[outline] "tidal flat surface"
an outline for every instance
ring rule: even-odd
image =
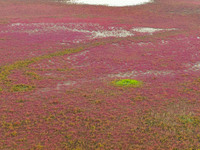
[[[0,149],[4,150],[19,149],[42,149],[47,150],[64,149],[68,150],[125,149],[200,149],[200,43],[200,2],[193,0],[158,0],[140,5],[121,7],[67,3],[51,0],[31,0],[27,1],[17,0],[0,0],[0,136]]]

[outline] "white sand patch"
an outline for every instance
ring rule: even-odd
[[[137,44],[137,45],[142,46],[154,45],[150,42],[140,42],[138,43]]]
[[[40,88],[39,91],[35,92],[37,93],[41,93],[40,92],[44,93],[52,91],[50,92],[52,92],[56,90],[57,91],[63,89],[61,88],[66,88],[66,87],[75,85],[77,83],[74,81],[64,81],[66,82],[59,83],[55,86],[57,87],[50,87],[52,88],[48,87]]]
[[[152,34],[155,32],[163,31],[167,31],[176,30],[175,28],[169,29],[165,29],[155,28],[143,27],[139,27],[137,28],[133,28],[132,31],[143,33],[147,33]]]
[[[94,38],[98,38],[109,37],[124,37],[133,36],[134,34],[129,31],[121,29],[116,29],[112,31],[102,31],[92,32]]]
[[[127,72],[123,73],[113,74],[108,75],[108,77],[115,78],[115,77],[120,78],[129,78],[133,77],[131,78],[138,76],[152,75],[156,76],[160,76],[173,75],[174,73],[175,72],[170,70],[164,71],[150,70],[145,72],[141,71],[135,71]]]
[[[154,1],[150,0],[60,0],[63,2],[68,3],[77,4],[81,4],[96,5],[102,5],[116,7],[131,6],[135,5],[139,5],[152,2]],[[61,1],[59,0],[57,0],[59,1]]]
[[[162,40],[161,40],[160,44],[163,45],[165,45],[169,43],[168,41]]]
[[[106,29],[98,24],[94,24],[90,23],[89,24],[85,23],[45,23],[28,23],[30,24],[22,23],[15,23],[10,25],[10,30],[11,28],[12,32],[21,32],[31,34],[37,34],[62,31],[78,32],[87,34],[87,36],[91,39],[99,38],[114,37],[121,37],[134,36],[134,33],[131,31],[126,30],[122,28],[116,27],[108,27],[108,29]],[[75,43],[79,43],[81,41],[77,40],[74,40]]]
[[[195,63],[193,66],[190,66],[192,67],[188,70],[196,71],[200,71],[200,62]]]
[[[120,73],[114,74],[109,74],[108,77],[113,78],[133,78],[139,76],[151,75],[156,76],[165,76],[170,75],[172,76],[181,72],[182,72],[183,71],[182,70],[177,71],[169,70],[160,71],[156,70],[150,70],[146,71],[133,71]],[[184,72],[195,71],[193,72],[198,71],[200,71],[200,62],[197,62],[193,65],[189,64],[185,64],[187,65],[185,66],[189,68],[185,70],[183,70]]]
[[[2,33],[10,33],[8,32],[15,33],[26,33],[30,35],[38,35],[50,33],[55,33],[62,32],[62,34],[66,34],[66,37],[63,37],[61,44],[67,44],[72,43],[70,42],[77,43],[84,42],[84,40],[88,40],[100,38],[115,37],[127,37],[134,36],[136,32],[138,32],[152,35],[152,33],[160,31],[164,31],[175,30],[173,29],[164,29],[145,27],[141,27],[135,28],[134,26],[131,30],[127,30],[122,27],[115,27],[113,26],[105,27],[98,24],[88,23],[14,23],[10,25],[9,25],[7,30],[5,31],[0,31]],[[66,42],[67,35],[72,35],[68,33],[71,32],[78,33],[82,33],[85,35],[77,36],[72,36],[71,41],[68,38]],[[85,36],[85,38],[82,37]]]
[[[56,90],[60,90],[61,88],[62,87],[71,86],[77,83],[74,81],[66,81],[62,83],[58,83],[56,87]]]

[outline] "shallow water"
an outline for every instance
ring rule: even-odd
[[[68,1],[68,0],[65,2],[69,3],[82,4],[97,5],[101,5],[112,6],[116,7],[127,6],[138,5],[148,3],[153,1],[151,0],[72,0]]]

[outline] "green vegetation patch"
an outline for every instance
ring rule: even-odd
[[[35,87],[31,85],[21,84],[15,84],[17,85],[13,85],[11,88],[11,91],[14,92],[24,92],[33,90]]]
[[[11,73],[13,70],[23,68],[28,67],[28,65],[35,63],[44,59],[49,59],[53,57],[62,56],[64,55],[78,52],[84,49],[86,47],[81,47],[74,49],[73,48],[64,50],[64,51],[55,52],[50,54],[40,56],[33,58],[29,60],[26,60],[18,61],[12,64],[3,66],[0,66],[0,71],[1,69],[0,76],[0,82],[5,83],[8,78],[8,77]]]
[[[131,79],[123,79],[119,80],[116,80],[112,83],[115,83],[113,84],[118,86],[133,87],[140,87],[142,84],[142,82],[137,80]]]

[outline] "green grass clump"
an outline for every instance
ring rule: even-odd
[[[32,90],[36,87],[33,86],[24,84],[15,84],[17,85],[13,85],[11,88],[11,91],[14,92],[24,92]]]
[[[120,86],[131,87],[140,87],[142,84],[142,82],[137,80],[131,79],[120,79],[122,80],[118,80],[114,81],[114,85]]]

